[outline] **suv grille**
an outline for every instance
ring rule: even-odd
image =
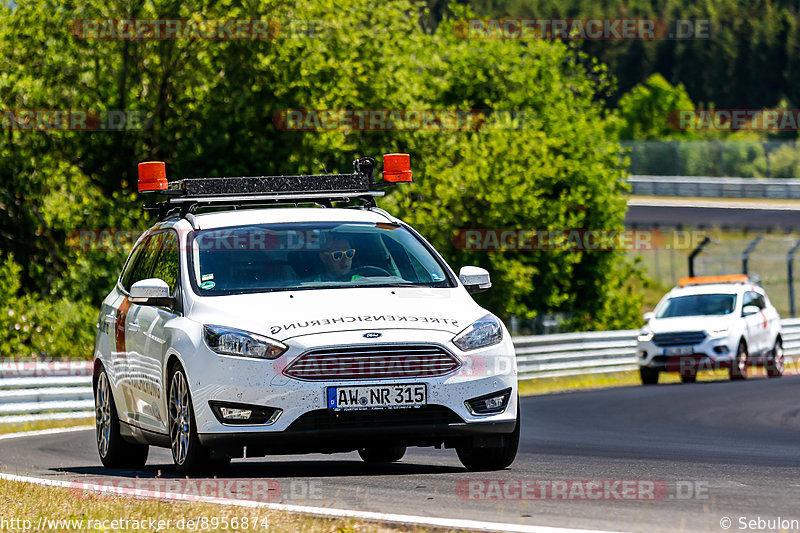
[[[457,370],[460,366],[460,361],[453,355],[439,345],[419,344],[408,345],[369,345],[315,349],[304,353],[287,366],[283,373],[288,376],[305,380],[327,380],[346,379],[427,377],[443,375]]]
[[[661,333],[653,335],[653,343],[659,346],[661,346],[695,345],[703,342],[706,337],[705,332],[700,331],[696,332],[677,332]]]

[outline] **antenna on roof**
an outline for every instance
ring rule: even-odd
[[[329,172],[327,170],[326,166],[317,158],[315,158],[315,160],[323,170],[324,174],[326,174],[326,176]]]

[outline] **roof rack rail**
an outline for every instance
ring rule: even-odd
[[[332,208],[333,202],[349,202],[356,199],[366,207],[376,207],[375,198],[385,194],[384,188],[395,183],[411,181],[410,158],[408,154],[386,154],[383,159],[383,181],[376,183],[374,177],[376,160],[368,156],[353,160],[354,170],[352,174],[295,175],[247,177],[191,178],[167,182],[164,162],[151,161],[139,163],[139,192],[153,194],[164,197],[163,201],[144,204],[144,210],[156,213],[160,220],[176,214],[183,217],[203,207],[234,207],[313,203]]]

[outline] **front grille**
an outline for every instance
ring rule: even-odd
[[[397,345],[368,345],[314,349],[301,355],[287,366],[284,372],[287,376],[305,380],[324,380],[382,378],[403,378],[426,377],[444,375],[459,369],[460,361],[441,346],[428,344],[399,344]]]
[[[442,406],[429,405],[421,407],[402,409],[343,411],[335,411],[326,409],[310,411],[301,416],[289,426],[288,430],[360,429],[411,426],[444,425],[454,423],[463,423],[462,419],[457,416],[452,410]]]
[[[705,332],[701,331],[694,332],[674,332],[654,334],[652,341],[658,346],[668,346],[691,345],[700,344],[705,340],[706,336]]]

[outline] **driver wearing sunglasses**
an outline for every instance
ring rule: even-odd
[[[364,276],[349,273],[352,268],[352,261],[356,251],[347,239],[341,238],[336,238],[326,243],[324,248],[320,253],[320,258],[326,270],[317,278],[317,281],[351,281]]]

